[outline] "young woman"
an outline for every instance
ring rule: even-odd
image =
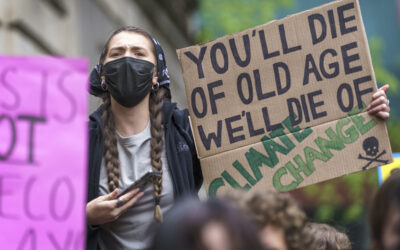
[[[103,105],[90,116],[89,182],[88,187],[88,203],[86,207],[87,225],[87,249],[145,249],[150,245],[150,226],[153,221],[162,221],[162,213],[169,209],[177,198],[187,194],[196,194],[202,182],[202,176],[188,120],[188,110],[177,110],[176,104],[170,102],[169,78],[164,55],[160,44],[145,31],[135,27],[128,26],[118,29],[111,35],[102,52],[99,63],[92,72],[90,82],[90,93],[103,99]],[[142,190],[135,189],[119,197],[118,193],[150,170],[162,171],[162,177],[157,183]],[[369,110],[385,120],[390,116],[385,93],[389,86],[385,86],[375,94]]]
[[[150,236],[149,229],[153,221],[161,221],[163,212],[171,207],[175,199],[186,194],[196,194],[202,182],[202,177],[188,120],[188,110],[178,110],[175,104],[166,101],[170,98],[168,73],[162,48],[156,40],[143,30],[135,27],[124,27],[115,31],[108,40],[101,55],[99,64],[91,74],[90,93],[103,98],[103,105],[90,116],[90,134],[88,202],[86,209],[88,226],[87,239],[87,249],[144,249],[148,247]],[[162,177],[157,183],[142,190],[135,189],[117,199],[118,193],[150,170],[162,171]]]

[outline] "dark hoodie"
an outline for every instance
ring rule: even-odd
[[[168,164],[173,182],[174,194],[175,199],[188,195],[196,195],[202,183],[203,178],[201,173],[200,164],[197,156],[193,138],[189,123],[187,109],[180,110],[176,107],[176,103],[164,102],[163,111],[164,119],[165,145]],[[102,107],[100,106],[97,110],[90,115],[89,128],[89,162],[88,185],[88,193],[87,202],[91,201],[99,196],[99,184],[100,170],[104,149],[103,125],[101,119]],[[97,249],[98,227],[88,225],[87,232],[87,250]]]

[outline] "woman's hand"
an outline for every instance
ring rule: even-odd
[[[135,189],[125,194],[119,198],[119,203],[117,200],[119,190],[115,189],[114,191],[106,195],[101,196],[87,203],[86,208],[86,212],[87,222],[91,225],[98,225],[113,221],[119,218],[120,215],[126,210],[132,206],[143,196],[143,192],[139,192],[139,189]]]
[[[369,114],[374,115],[384,120],[388,119],[390,115],[390,111],[389,102],[386,96],[386,93],[390,86],[386,84],[375,92],[372,97],[371,103],[368,105],[367,110]]]

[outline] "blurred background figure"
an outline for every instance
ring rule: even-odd
[[[260,239],[264,247],[279,250],[297,250],[305,249],[301,237],[301,233],[305,224],[306,218],[305,214],[291,197],[289,194],[278,193],[274,191],[258,192],[253,191],[247,192],[237,190],[228,194],[225,199],[232,202],[233,206],[238,207],[250,220],[257,228]]]
[[[372,204],[369,218],[371,230],[371,244],[370,249],[375,250],[400,250],[400,172],[394,172],[383,184],[379,189],[375,196],[374,200]]]
[[[177,203],[166,215],[164,222],[160,225],[153,240],[153,244],[151,250],[246,250],[250,249],[255,250],[264,249],[259,240],[255,229],[252,225],[241,213],[230,206],[227,202],[217,199],[213,199],[203,202],[192,199],[187,199]]]
[[[339,231],[333,227],[327,224],[317,223],[308,222],[305,226],[303,232],[303,238],[305,246],[305,249],[314,250],[352,250],[351,243],[348,237],[345,233]]]

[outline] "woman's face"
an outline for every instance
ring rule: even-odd
[[[400,206],[396,204],[392,204],[390,208],[389,209],[386,219],[385,227],[383,228],[382,239],[382,244],[385,250],[399,249],[400,245]]]
[[[154,46],[150,40],[145,36],[141,34],[134,32],[127,31],[123,31],[113,36],[109,43],[108,47],[108,51],[105,58],[103,65],[111,61],[124,57],[131,57],[148,61],[156,65],[156,59],[153,50]],[[157,83],[157,70],[155,67],[153,78],[153,85]]]
[[[203,229],[202,230],[201,235],[204,246],[209,250],[227,250],[232,249],[231,243],[232,239],[230,239],[229,235],[226,228],[223,224],[219,222],[215,222],[211,221],[211,222],[207,223]]]
[[[277,226],[271,225],[267,225],[259,232],[259,236],[261,241],[265,248],[269,249],[286,250],[288,249],[286,245],[284,232],[283,228]]]

